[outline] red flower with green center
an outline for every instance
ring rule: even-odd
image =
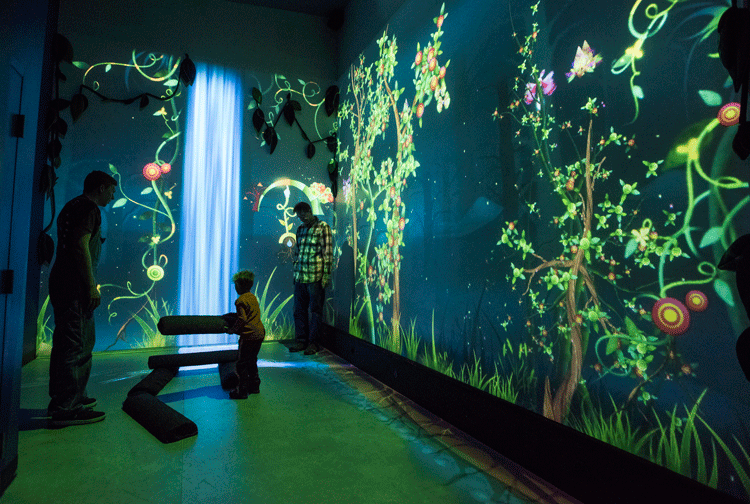
[[[416,54],[415,61],[415,65],[420,65],[422,61],[423,55],[422,51],[420,51]]]
[[[437,76],[433,76],[430,82],[430,88],[433,92],[434,91],[437,89],[438,85],[438,78]]]
[[[446,67],[444,66],[442,66],[439,71],[439,78],[442,79],[445,77],[446,71]]]
[[[437,66],[437,62],[436,58],[432,58],[428,60],[428,68],[430,71],[434,71]]]
[[[428,54],[428,60],[433,59],[435,54],[435,48],[433,47],[429,49]]]
[[[437,27],[440,28],[441,28],[442,25],[444,20],[444,16],[442,15],[441,15],[437,18],[436,23]]]
[[[405,227],[405,220],[403,217],[399,219],[399,223],[398,224],[399,230],[403,231]]]
[[[424,105],[423,103],[419,103],[417,107],[416,112],[417,118],[421,118],[424,112]]]

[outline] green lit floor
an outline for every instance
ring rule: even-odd
[[[300,503],[399,503],[472,503],[572,502],[548,485],[417,408],[402,397],[325,350],[312,358],[289,353],[284,345],[272,342],[264,344],[259,357],[262,393],[242,401],[232,401],[220,387],[217,368],[181,371],[159,395],[160,399],[195,422],[200,430],[198,436],[167,445],[162,444],[120,409],[129,389],[148,373],[147,358],[164,350],[96,353],[88,392],[99,401],[97,409],[108,412],[106,420],[96,424],[49,430],[42,418],[47,406],[48,359],[40,358],[23,367],[18,475],[0,500],[1,504],[63,504]]]

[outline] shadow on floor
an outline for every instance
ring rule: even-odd
[[[19,409],[19,431],[27,431],[47,429],[48,425],[47,409]]]

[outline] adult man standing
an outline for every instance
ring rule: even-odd
[[[83,194],[69,201],[62,209],[57,220],[57,255],[50,273],[49,284],[50,301],[54,310],[55,325],[50,362],[50,373],[49,392],[51,399],[48,409],[49,423],[55,427],[85,424],[104,420],[105,412],[92,411],[96,404],[96,399],[87,397],[86,388],[92,365],[92,353],[95,342],[95,330],[93,312],[102,302],[96,281],[96,270],[103,240],[101,236],[101,213],[99,208],[107,205],[113,198],[117,182],[114,178],[102,171],[92,171],[84,180]]]
[[[296,344],[290,348],[290,352],[303,351],[306,356],[317,353],[320,349],[318,336],[322,319],[325,296],[325,287],[329,284],[333,259],[333,244],[331,230],[328,224],[318,219],[312,212],[310,205],[305,202],[298,202],[293,209],[302,223],[297,229],[293,272],[294,280],[294,313]],[[308,308],[311,314],[308,319]]]

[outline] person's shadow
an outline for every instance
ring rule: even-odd
[[[750,319],[750,233],[742,236],[733,242],[724,254],[718,265],[719,269],[735,272],[737,289],[748,316]],[[741,334],[736,343],[736,352],[739,363],[747,379],[750,381],[750,328],[746,328]]]
[[[48,423],[47,409],[19,409],[18,426],[19,431],[27,431],[47,429],[48,427]]]

